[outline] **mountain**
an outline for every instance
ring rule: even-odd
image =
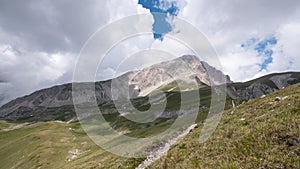
[[[96,98],[99,104],[109,103],[112,100],[120,100],[126,98],[135,98],[145,96],[159,88],[161,88],[175,81],[183,81],[188,84],[194,82],[195,82],[200,86],[205,86],[216,85],[222,83],[231,83],[229,76],[225,76],[222,72],[218,70],[206,63],[200,61],[196,56],[186,55],[179,58],[150,66],[141,70],[128,72],[112,80],[101,81],[95,83],[95,90]],[[14,120],[22,116],[27,117],[37,115],[37,113],[33,114],[33,112],[45,112],[48,108],[53,108],[73,105],[72,92],[72,84],[64,84],[34,92],[27,96],[21,97],[11,101],[0,108],[0,117]],[[78,95],[83,95],[94,91],[90,83],[81,83],[77,85],[83,90],[79,90],[80,94]],[[111,95],[111,87],[112,83],[117,90]],[[128,97],[128,89],[130,94]]]
[[[114,79],[104,81],[96,82],[95,87],[91,86],[92,83],[76,83],[79,93],[79,100],[83,101],[79,103],[89,102],[84,99],[80,99],[81,96],[84,96],[95,91],[96,99],[103,114],[113,114],[118,112],[114,106],[112,100],[122,100],[125,98],[130,98],[133,104],[140,108],[141,110],[148,109],[150,106],[148,95],[155,95],[157,89],[164,91],[168,99],[167,107],[162,116],[168,118],[172,118],[179,115],[175,109],[179,108],[180,104],[182,91],[188,91],[199,90],[201,97],[201,105],[200,110],[210,106],[210,96],[211,90],[210,86],[227,83],[227,94],[230,99],[236,99],[249,100],[263,96],[297,83],[300,82],[300,72],[295,72],[277,73],[268,75],[246,82],[233,83],[230,79],[230,77],[225,75],[220,71],[204,62],[201,62],[196,56],[186,55],[175,59],[164,62],[136,71],[128,72]],[[69,83],[37,91],[27,96],[21,97],[11,101],[4,105],[0,109],[0,118],[8,120],[47,121],[58,120],[68,121],[76,118],[73,105],[72,92],[72,84]],[[129,106],[124,105],[125,112],[132,112],[132,110],[125,108]],[[160,102],[162,97],[156,96],[156,102]],[[196,82],[197,86],[190,85],[192,82]],[[111,90],[112,84],[116,90]]]
[[[236,83],[228,84],[228,88],[227,92],[230,97],[235,99],[237,98],[241,98],[247,100],[253,99],[255,98],[262,97],[265,95],[269,94],[286,87],[300,82],[300,73],[298,72],[286,72],[284,73],[276,73],[267,75],[247,82],[241,83]]]

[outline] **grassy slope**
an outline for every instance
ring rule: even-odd
[[[92,142],[83,131],[78,122],[66,123],[52,121],[48,122],[31,122],[27,119],[19,121],[18,123],[9,123],[4,121],[0,121],[0,164],[5,164],[0,166],[0,168],[39,168],[37,167],[46,168],[119,168],[120,165],[123,168],[132,168],[140,163],[144,159],[128,159],[116,156],[112,154],[105,152]],[[130,121],[116,114],[112,114],[110,115],[105,115],[106,120],[110,122],[113,127],[118,131],[127,133],[126,135],[137,137],[146,137],[160,133],[167,129],[173,122],[172,118],[171,120],[160,118],[153,122],[145,124],[138,124]],[[181,105],[177,103],[180,99],[180,93],[176,92],[168,98],[168,109],[175,109]],[[58,111],[65,112],[72,112],[71,108],[65,107],[52,110],[51,109],[47,110],[51,113],[57,114]],[[78,157],[68,162],[68,160],[71,153],[68,151],[74,151],[78,148],[79,152]],[[203,100],[208,100],[211,98],[206,95],[210,94],[210,88],[200,90],[201,95],[207,97]],[[199,115],[199,121],[206,117],[206,113],[204,112]],[[137,98],[136,103],[140,102]]]
[[[11,123],[0,121],[0,164],[5,164],[0,166],[0,168],[39,168],[37,167],[46,168],[118,168],[120,165],[123,168],[132,168],[140,163],[144,159],[129,159],[118,157],[112,154],[105,152],[92,142],[83,131],[78,122],[69,123],[53,122],[55,121],[45,122],[37,122],[31,119],[22,119],[17,122]],[[157,134],[162,132],[166,129],[174,122],[171,118],[170,120],[161,118],[151,123],[145,124],[138,124],[130,121],[116,114],[109,115],[105,115],[106,120],[110,122],[113,127],[118,131],[127,133],[126,135],[137,137],[145,137]],[[180,107],[180,92],[169,92],[167,109],[176,109]],[[62,107],[58,108],[48,109],[42,114],[59,114],[59,112],[73,112],[72,108],[68,107]],[[206,96],[210,94],[210,88],[208,87],[199,90],[202,97],[201,104],[205,99],[205,104],[209,104],[210,96]],[[70,161],[67,160],[72,153],[68,152],[74,150],[79,149],[79,154],[77,158]],[[139,102],[144,102],[145,98],[140,98],[133,101],[137,108],[147,110],[149,106],[144,107],[139,107]],[[200,113],[198,120],[201,120],[206,117],[206,113]],[[61,118],[56,118],[59,120],[65,120],[65,115],[63,114]],[[186,100],[189,103],[194,101]]]
[[[153,164],[152,168],[162,168],[166,167],[175,168],[239,168],[243,167],[250,168],[257,168],[260,166],[272,168],[281,167],[295,168],[300,165],[299,154],[300,152],[299,145],[290,148],[286,145],[296,137],[299,138],[300,120],[300,97],[300,85],[296,85],[270,95],[263,99],[257,99],[244,104],[234,110],[231,115],[232,110],[225,111],[224,115],[217,131],[206,143],[200,144],[198,140],[200,128],[195,130],[176,146],[173,147],[167,157]],[[143,159],[128,159],[116,156],[102,150],[89,139],[82,130],[78,122],[68,124],[56,122],[20,123],[8,123],[0,120],[0,168],[84,168],[121,168],[132,168],[138,165]],[[160,119],[152,124],[137,125],[129,122],[120,116],[114,115],[106,115],[107,120],[110,121],[112,126],[121,131],[129,131],[128,135],[138,137],[145,137],[159,133],[166,129],[173,121],[169,120]],[[68,162],[69,151],[79,149],[78,157]],[[273,101],[275,96],[290,96],[287,100],[268,104]],[[198,120],[201,127],[201,120],[206,117],[206,113],[201,113]],[[177,98],[176,94],[170,98],[170,102]],[[208,91],[208,89],[203,88],[201,93]],[[240,121],[241,118],[245,118],[245,121]]]
[[[46,168],[118,168],[120,165],[123,168],[132,168],[140,163],[143,159],[128,159],[117,156],[104,151],[92,142],[83,131],[78,122],[70,123],[70,124],[59,122],[18,123],[9,123],[2,121],[0,123],[0,168],[39,168],[37,167]],[[145,126],[136,126],[134,131],[132,124],[125,120],[119,116],[114,117],[111,116],[106,118],[115,123],[123,124],[119,130],[129,130],[128,135],[139,137],[144,137],[159,133],[166,129],[173,122],[160,119],[162,122],[158,125],[147,124],[151,127],[145,128]],[[79,151],[78,157],[68,162],[72,153],[68,151],[76,151],[77,148]],[[144,129],[137,129],[140,127]]]
[[[293,146],[288,146],[294,141],[300,138],[300,83],[269,95],[265,98],[261,99],[255,99],[239,106],[238,108],[225,111],[221,121],[216,131],[208,141],[202,144],[199,142],[199,138],[201,127],[196,129],[171,149],[167,155],[153,164],[150,168],[240,168],[300,168],[300,143]],[[288,96],[288,99],[277,102],[273,99],[277,96]],[[200,127],[203,124],[199,123]]]

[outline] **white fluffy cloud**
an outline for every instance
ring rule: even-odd
[[[277,30],[276,35],[277,40],[278,38],[278,43],[274,48],[275,54],[273,55],[274,61],[270,64],[269,68],[273,71],[277,71],[290,70],[299,71],[300,65],[300,47],[299,49],[300,41],[300,29],[300,22],[293,22],[285,25],[284,25]]]
[[[197,1],[187,0],[187,4],[183,9],[179,16],[193,24],[207,36],[219,55],[221,63],[223,66],[223,71],[228,74],[236,81],[242,81],[272,72],[278,71],[299,70],[296,65],[299,63],[299,56],[295,55],[300,52],[295,45],[300,42],[296,38],[300,30],[297,25],[300,20],[300,1],[295,1],[291,0],[285,1],[276,0],[256,1],[238,1],[234,0],[218,1],[214,0],[208,1],[201,0]],[[263,63],[263,58],[256,56],[258,55],[255,51],[241,49],[240,45],[249,39],[254,38],[263,39],[270,36],[275,36],[279,43],[274,48],[273,63],[269,64],[267,71],[260,71],[261,67],[256,65]],[[288,67],[289,61],[293,61],[294,67]],[[281,50],[285,52],[278,52]]]

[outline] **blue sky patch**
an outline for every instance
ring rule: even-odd
[[[260,41],[255,47],[255,49],[258,53],[262,53],[265,52],[266,49],[270,46],[276,45],[277,43],[277,39],[275,37],[271,37],[273,38],[262,40],[264,41]]]
[[[241,47],[244,48],[248,48],[253,49],[257,52],[259,56],[263,56],[264,58],[264,59],[263,63],[259,64],[261,68],[261,70],[259,71],[266,70],[267,70],[267,66],[271,63],[273,62],[273,51],[271,48],[275,45],[277,44],[277,40],[275,37],[271,37],[266,39],[260,40],[256,38],[252,38],[248,40],[245,44],[241,44]]]
[[[164,35],[172,31],[172,27],[171,23],[168,22],[167,19],[168,16],[177,16],[179,9],[175,1],[156,0],[139,0],[137,4],[141,4],[145,9],[149,9],[154,18],[154,22],[152,26],[153,35],[154,39],[158,39],[162,41],[164,37]]]

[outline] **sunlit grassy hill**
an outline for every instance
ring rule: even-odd
[[[234,109],[230,109],[225,111],[217,129],[207,142],[201,144],[199,141],[201,127],[196,129],[176,145],[171,148],[167,155],[154,163],[148,168],[240,168],[300,168],[300,145],[299,141],[300,137],[300,84],[296,84],[262,98],[255,99],[247,102]],[[202,127],[202,122],[198,124]]]

